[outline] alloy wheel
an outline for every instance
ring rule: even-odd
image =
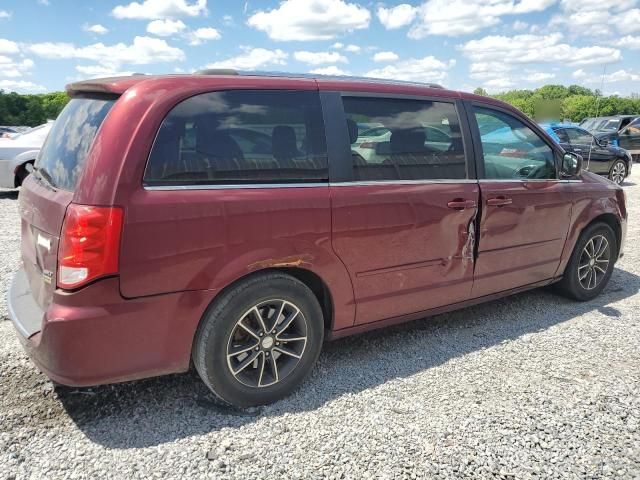
[[[281,381],[294,371],[304,353],[307,342],[307,322],[304,315],[298,307],[292,303],[281,299],[274,299],[259,303],[244,313],[235,324],[228,342],[227,351],[227,362],[229,370],[238,381],[246,386],[258,388],[270,386]]]
[[[619,185],[623,183],[626,173],[626,165],[622,162],[618,162],[614,164],[611,173],[611,180]]]
[[[578,279],[581,286],[586,290],[592,290],[598,286],[603,280],[608,269],[611,258],[611,249],[608,241],[606,237],[602,235],[594,235],[587,243],[583,249],[578,266]]]

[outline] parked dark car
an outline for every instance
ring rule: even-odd
[[[549,135],[555,140],[568,152],[573,152],[579,154],[583,157],[585,169],[598,174],[603,175],[620,185],[631,172],[633,161],[630,153],[624,149],[612,145],[596,137],[586,130],[576,126],[559,123],[541,124]]]
[[[552,283],[567,296],[582,301],[593,299],[604,289],[623,250],[627,221],[624,191],[616,184],[581,169],[582,157],[565,151],[523,113],[500,101],[430,85],[343,78],[216,74],[122,77],[74,83],[66,87],[71,99],[58,118],[19,194],[22,267],[13,279],[8,298],[9,312],[22,344],[39,368],[58,383],[77,387],[187,371],[192,364],[219,401],[243,407],[277,401],[297,388],[313,367],[324,341],[452,310]],[[382,125],[390,130],[388,157],[369,162],[355,151],[360,123]],[[441,135],[433,146],[428,133],[434,128],[448,132],[449,148],[443,149]]]
[[[580,126],[592,132],[598,139],[611,145],[620,147],[626,150],[631,154],[634,161],[640,161],[640,115],[618,115],[620,116],[601,117],[586,119],[581,122]]]

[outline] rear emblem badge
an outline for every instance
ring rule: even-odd
[[[45,283],[50,284],[52,283],[53,274],[54,273],[48,270],[43,270],[42,274],[43,280]]]

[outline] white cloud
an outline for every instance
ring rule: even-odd
[[[75,67],[77,71],[83,75],[83,78],[98,78],[105,77],[124,76],[128,76],[133,74],[135,72],[127,71],[121,71],[100,65],[80,66],[80,65]]]
[[[27,58],[17,61],[7,56],[0,55],[0,77],[11,78],[17,78],[21,77],[25,74],[29,73],[34,66],[34,62],[30,59]]]
[[[7,19],[11,18],[12,14],[9,12],[4,10],[0,10],[0,19]]]
[[[350,44],[345,47],[345,51],[354,53],[358,53],[362,50],[360,46],[354,44]]]
[[[69,43],[57,43],[47,42],[28,45],[27,50],[43,58],[56,59],[64,59],[73,58],[94,61],[114,69],[123,64],[142,65],[156,63],[181,61],[185,59],[184,52],[178,48],[170,46],[164,39],[136,36],[131,44],[120,43],[113,45],[106,45],[102,43],[97,43],[82,47],[77,47]]]
[[[479,0],[472,2],[465,0],[429,0],[419,7],[417,18],[409,32],[409,37],[419,39],[429,35],[438,35],[455,36],[473,33],[487,27],[497,25],[501,21],[500,16],[543,11],[557,0]]]
[[[50,1],[48,0],[37,0],[37,3],[44,6],[50,6]]]
[[[311,65],[319,65],[323,64],[340,62],[341,63],[348,63],[347,58],[337,52],[320,52],[300,51],[296,51],[293,55],[295,59],[301,62],[307,63]]]
[[[379,7],[377,11],[377,15],[383,26],[387,29],[396,29],[410,24],[416,16],[418,12],[418,8],[408,4],[401,4],[391,8]]]
[[[0,80],[0,90],[10,91],[14,91],[19,93],[23,93],[42,92],[47,90],[44,86],[36,84],[30,81],[18,80]]]
[[[189,44],[195,46],[211,40],[217,40],[221,38],[220,33],[215,28],[207,27],[202,27],[187,33],[187,37],[189,40]]]
[[[155,35],[165,37],[174,35],[186,29],[186,25],[180,20],[163,19],[165,20],[154,20],[149,23],[146,28],[147,32]]]
[[[243,54],[220,61],[210,63],[204,68],[215,68],[247,70],[253,70],[270,65],[285,65],[288,54],[279,49],[274,50],[270,50],[262,48],[254,48],[250,49],[246,49]]]
[[[589,75],[582,69],[578,69],[572,73],[572,77],[578,79],[583,79],[587,77]]]
[[[578,69],[572,73],[572,77],[585,83],[596,84],[600,85],[603,79],[605,83],[611,83],[623,81],[632,82],[636,82],[640,81],[640,73],[636,73],[623,69],[618,70],[603,77],[601,72],[593,74],[589,73],[582,69]]]
[[[555,74],[547,72],[529,72],[523,76],[522,80],[531,83],[539,83],[555,78]]]
[[[19,52],[19,49],[18,44],[12,41],[0,38],[0,54],[14,54]]]
[[[526,22],[518,20],[517,19],[514,23],[513,21],[512,28],[515,30],[524,30],[528,28],[529,24]]]
[[[626,34],[640,32],[640,9],[636,8],[631,10],[626,11],[622,14],[616,15],[614,24],[621,33]]]
[[[507,78],[501,77],[499,78],[495,78],[487,81],[483,84],[484,88],[485,88],[491,92],[502,91],[508,89],[513,88],[516,84],[511,80]]]
[[[556,28],[560,27],[568,30],[575,35],[590,36],[598,35],[600,37],[613,34],[615,30],[623,34],[640,32],[640,8],[631,8],[638,4],[637,0],[621,0],[614,2],[603,2],[595,0],[561,0],[561,7],[562,13],[554,16],[549,23],[550,26]]]
[[[141,2],[132,2],[127,5],[118,5],[112,11],[112,15],[119,19],[160,19],[184,17],[193,17],[198,16],[207,12],[207,0],[196,0],[192,2],[188,0],[145,0]]]
[[[315,69],[310,71],[310,73],[319,75],[340,76],[345,76],[351,74],[347,71],[343,70],[333,64],[332,66],[329,66]]]
[[[223,18],[223,24],[228,27],[231,26],[235,25],[235,23],[233,17],[230,15],[224,15]]]
[[[91,33],[98,35],[102,35],[107,34],[109,30],[107,28],[100,24],[96,24],[92,25],[85,24],[82,29],[86,32]]]
[[[391,51],[382,51],[384,52],[379,52],[374,55],[373,57],[373,61],[376,62],[388,62],[397,60],[399,57],[397,54]]]
[[[342,49],[344,46],[344,44],[340,42],[337,42],[332,45],[332,48],[337,49]]]
[[[388,65],[382,68],[372,70],[366,73],[366,76],[375,78],[425,82],[440,82],[446,78],[448,70],[455,65],[455,60],[444,62],[432,56],[427,56],[423,58],[403,60],[391,65]]]
[[[640,50],[640,36],[633,36],[629,35],[620,39],[614,43],[617,46],[634,50]]]
[[[265,32],[272,40],[291,41],[328,40],[348,31],[367,28],[372,14],[365,8],[355,3],[348,3],[342,0],[283,0],[277,8],[267,11],[259,11],[251,16],[247,22],[249,26]]]
[[[554,33],[547,35],[538,35],[526,34],[509,37],[505,36],[488,36],[470,41],[458,47],[473,62],[500,62],[508,64],[545,63],[561,63],[573,66],[609,63],[617,62],[622,58],[621,53],[618,49],[607,47],[594,46],[588,47],[575,47],[562,42],[562,34]]]

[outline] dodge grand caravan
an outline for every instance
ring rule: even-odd
[[[591,300],[604,289],[622,252],[627,216],[623,189],[608,180],[581,170],[581,157],[566,152],[533,122],[512,107],[492,99],[443,89],[439,86],[349,78],[261,75],[211,71],[187,76],[135,76],[80,82],[66,87],[72,99],[60,115],[19,195],[22,267],[15,276],[8,296],[10,315],[24,347],[38,367],[56,383],[81,386],[124,381],[189,370],[191,362],[219,401],[243,407],[271,402],[291,393],[312,369],[324,341],[462,307],[548,284],[576,300]],[[391,133],[374,138],[376,154],[365,158],[355,149],[361,124],[380,125]]]

